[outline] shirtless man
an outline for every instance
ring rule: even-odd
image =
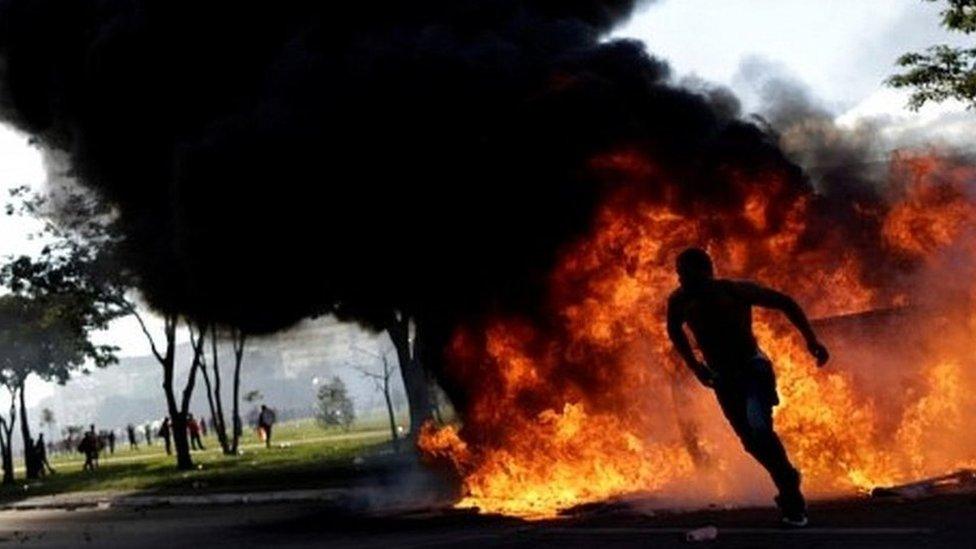
[[[807,525],[805,500],[800,490],[800,473],[792,465],[780,440],[773,429],[772,410],[779,402],[771,362],[759,348],[752,330],[752,306],[781,310],[804,337],[810,352],[822,367],[829,358],[827,350],[819,341],[802,309],[789,296],[751,282],[716,279],[711,259],[703,249],[691,248],[680,253],[676,264],[681,286],[668,299],[667,326],[669,335],[677,351],[702,384],[714,389],[723,412],[748,452],[768,471],[779,491],[775,500],[782,513],[784,524],[799,527]],[[697,359],[683,327],[687,322],[704,361]]]

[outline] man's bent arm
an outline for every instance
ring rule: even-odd
[[[778,310],[784,313],[790,321],[800,332],[807,343],[813,343],[819,341],[805,313],[796,301],[788,295],[769,288],[753,285],[752,296],[753,304],[763,307]]]
[[[829,359],[829,354],[825,346],[820,343],[807,317],[801,307],[789,296],[780,292],[751,283],[742,283],[739,288],[746,294],[748,300],[755,305],[778,310],[784,313],[802,334],[812,355],[816,358],[818,366],[823,366]]]
[[[669,303],[667,314],[667,332],[676,350],[684,361],[692,370],[696,370],[699,366],[699,362],[697,358],[694,354],[686,334],[683,329],[683,317],[679,309],[673,306]]]

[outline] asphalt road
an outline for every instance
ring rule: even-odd
[[[773,509],[641,514],[622,506],[588,510],[585,514],[552,521],[526,522],[508,518],[483,516],[443,508],[379,512],[363,503],[288,503],[183,507],[58,509],[0,512],[0,547],[252,547],[306,547],[315,546],[368,548],[417,547],[576,547],[687,546],[686,535],[692,529],[715,525],[717,538],[699,544],[714,547],[957,547],[976,547],[976,503],[972,494],[935,497],[913,501],[859,499],[817,504],[811,509],[812,526],[802,530],[779,529]]]

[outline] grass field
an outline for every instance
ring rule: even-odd
[[[117,445],[115,454],[102,453],[98,470],[92,473],[82,471],[83,457],[78,453],[53,456],[50,460],[57,473],[36,481],[25,481],[22,466],[16,470],[17,482],[12,486],[0,486],[0,501],[32,496],[83,491],[134,491],[158,493],[190,493],[327,487],[337,485],[355,475],[360,465],[356,457],[389,450],[390,432],[378,418],[362,422],[348,432],[333,428],[324,429],[311,420],[284,422],[276,426],[272,448],[265,448],[252,430],[247,430],[241,441],[240,453],[236,456],[224,456],[214,435],[203,438],[206,450],[192,452],[196,470],[179,472],[175,467],[175,456],[166,456],[161,439],[152,447],[141,446],[135,450],[129,450],[127,443]]]

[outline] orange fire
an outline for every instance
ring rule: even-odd
[[[681,202],[667,180],[659,183],[653,196],[637,196],[625,186],[603,204],[590,235],[568,248],[551,274],[551,326],[518,318],[495,318],[487,326],[459,328],[449,352],[454,376],[478,381],[461,428],[424,426],[419,443],[425,454],[451,461],[463,478],[464,496],[459,506],[531,518],[548,517],[580,504],[635,494],[672,506],[757,501],[772,495],[772,485],[741,449],[708,390],[700,387],[675,360],[663,323],[666,298],[677,282],[672,266],[675,255],[690,244],[707,247],[723,277],[750,277],[793,294],[812,317],[830,317],[906,305],[899,317],[869,334],[860,328],[871,320],[824,322],[822,330],[835,358],[824,370],[817,370],[800,340],[779,316],[759,313],[756,334],[776,365],[781,400],[775,423],[812,496],[845,494],[976,464],[976,434],[964,420],[976,407],[976,375],[970,348],[976,335],[976,278],[976,198],[969,196],[976,170],[939,156],[901,153],[892,158],[887,204],[854,207],[850,225],[876,231],[873,249],[851,243],[851,234],[815,216],[815,194],[792,192],[778,174],[736,177],[732,207],[712,208]],[[653,179],[665,177],[639,152],[621,151],[595,159],[591,167],[604,177]]]

